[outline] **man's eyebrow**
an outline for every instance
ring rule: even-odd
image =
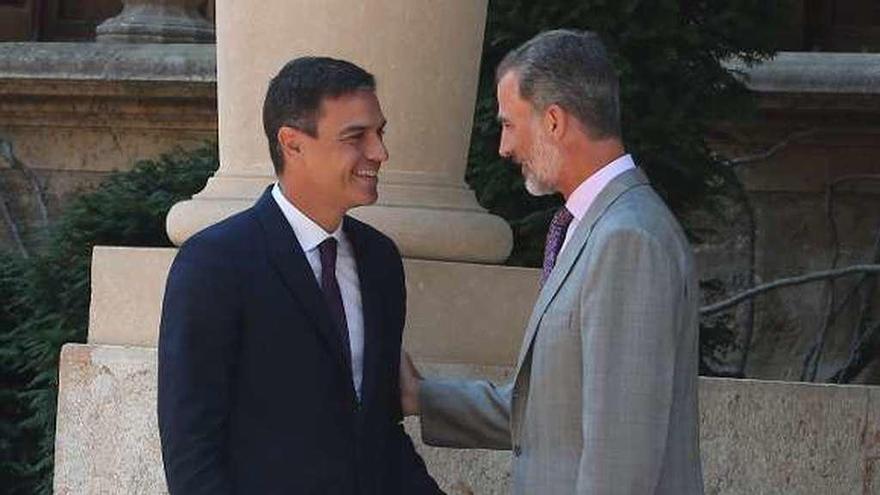
[[[340,136],[354,134],[362,132],[367,130],[373,127],[373,126],[366,124],[360,123],[356,123],[347,126],[341,129],[339,133]],[[378,127],[379,131],[384,130],[387,123],[387,121],[383,119]]]

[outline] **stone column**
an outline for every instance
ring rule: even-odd
[[[96,28],[96,42],[163,43],[209,43],[214,41],[214,29],[210,22],[199,13],[198,8],[206,0],[123,0],[124,8],[120,14],[105,21]]]
[[[220,168],[202,191],[191,200],[176,204],[167,217],[168,236],[178,245],[198,230],[250,205],[274,178],[261,121],[261,107],[268,81],[286,61],[301,55],[325,55],[352,60],[377,76],[379,98],[389,123],[386,141],[391,157],[381,171],[378,204],[354,210],[353,214],[392,236],[406,257],[477,262],[503,262],[511,248],[511,231],[505,222],[482,209],[463,180],[472,122],[487,4],[487,0],[361,0],[241,0],[220,2],[216,5]]]

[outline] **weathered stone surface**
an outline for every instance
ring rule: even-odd
[[[0,43],[0,80],[19,81],[35,80],[84,81],[92,80],[109,81],[147,81],[156,83],[166,81],[178,83],[191,82],[216,83],[215,45],[167,44],[130,44],[21,42],[16,43]],[[27,85],[21,84],[15,90],[28,91]]]
[[[821,93],[854,94],[858,93],[880,95],[880,54],[874,53],[787,52],[779,52],[769,61],[750,67],[738,61],[727,64],[728,68],[743,71],[746,75],[745,80],[749,88],[756,92]]]
[[[880,493],[880,474],[877,470],[880,403],[880,387],[823,385],[745,380],[701,379],[701,443],[707,495],[723,494],[754,495],[767,493],[865,495]]]
[[[91,269],[92,296],[90,304],[89,329],[89,343],[96,343],[132,346],[153,347],[157,345],[161,308],[165,287],[165,280],[176,250],[159,248],[135,248],[95,247]],[[135,264],[131,264],[134,259],[138,259]]]
[[[702,451],[707,495],[728,495],[789,493],[803,495],[872,495],[880,492],[880,387],[819,385],[705,378],[700,381]],[[165,492],[155,413],[156,350],[148,348],[89,345],[67,345],[62,352],[56,446],[55,492],[61,494],[119,493],[160,494]],[[509,493],[509,453],[424,447],[418,440],[418,421],[411,419],[406,424],[433,475],[449,493],[457,495]],[[510,368],[432,363],[421,366],[426,374],[505,380]]]
[[[119,15],[107,20],[96,28],[96,39],[100,42],[159,43],[208,43],[214,41],[214,30],[212,24],[199,13],[198,8],[204,0],[123,0],[124,8]]]
[[[408,305],[406,344],[414,356],[431,361],[512,366],[520,347],[522,335],[538,289],[538,269],[404,259],[407,277]],[[89,343],[156,346],[161,303],[167,272],[176,251],[172,249],[118,248],[96,247],[93,256],[92,289]],[[812,344],[821,306],[821,284],[780,290],[759,299],[759,315],[748,372],[749,376],[768,379],[798,379],[803,355]],[[759,267],[776,277],[789,276],[810,268],[825,268],[820,264],[809,265],[814,252],[798,246],[781,252],[772,251],[772,259],[758,258]],[[845,331],[830,334],[820,377],[826,376],[843,363],[848,353],[850,335]],[[798,237],[791,231],[808,216],[794,218],[776,215],[778,219],[768,236],[782,236],[780,242],[791,242]],[[699,254],[698,260],[710,276],[721,276],[717,263],[721,257],[710,251]],[[849,253],[840,258],[843,264],[854,260],[856,255]],[[870,381],[874,374],[865,373],[864,379]],[[841,281],[841,287],[851,282]]]
[[[404,259],[404,266],[407,274],[408,304],[406,344],[415,356],[435,361],[497,365],[510,365],[515,361],[525,326],[537,291],[539,270],[524,268]],[[101,344],[156,346],[158,327],[166,277],[176,250],[160,248],[128,248],[96,247],[93,252],[92,285],[89,331],[89,343]]]
[[[155,403],[156,387],[156,351],[152,349],[99,346],[66,345],[62,351],[59,381],[59,397],[56,435],[54,489],[56,494],[156,494],[166,492],[159,445]]]
[[[0,43],[0,138],[5,149],[11,149],[17,160],[37,175],[46,196],[51,220],[63,209],[74,190],[91,190],[107,172],[130,169],[137,160],[155,158],[176,148],[190,149],[216,139],[217,132],[214,45],[112,45],[89,43]],[[11,169],[12,162],[4,154],[0,159],[0,188],[13,216],[21,226],[26,240],[37,238],[44,226],[32,207],[33,195],[21,172]],[[5,225],[0,227],[0,248],[13,244]]]

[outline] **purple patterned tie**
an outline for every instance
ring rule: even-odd
[[[337,242],[335,238],[329,237],[318,245],[322,267],[321,278],[321,286],[324,297],[328,305],[333,322],[340,335],[344,354],[349,365],[351,365],[351,356],[349,334],[342,298],[336,276]]]
[[[565,206],[562,206],[554,215],[549,228],[546,240],[541,281],[541,286],[543,286],[555,265],[558,255],[564,241],[567,230],[569,225],[573,219],[573,215],[569,212]]]

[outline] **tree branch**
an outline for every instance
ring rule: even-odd
[[[23,242],[18,225],[11,213],[6,200],[2,191],[0,191],[0,213],[8,226],[12,239],[22,256],[26,258],[29,257],[29,253]]]
[[[817,271],[799,276],[784,278],[752,288],[732,297],[714,304],[705,306],[700,309],[700,316],[709,316],[734,306],[744,301],[766,292],[783,287],[802,284],[821,280],[837,278],[858,273],[880,273],[880,264],[859,264],[838,269]]]
[[[34,172],[15,155],[12,142],[0,136],[0,155],[7,160],[12,168],[21,171],[27,179],[30,185],[38,207],[43,226],[48,226],[48,211],[45,199],[45,194],[38,178]]]
[[[795,132],[789,135],[785,138],[764,151],[756,154],[748,155],[727,160],[727,164],[733,167],[767,160],[775,155],[785,148],[797,141],[806,137],[809,137],[818,133],[819,129],[813,128]]]

